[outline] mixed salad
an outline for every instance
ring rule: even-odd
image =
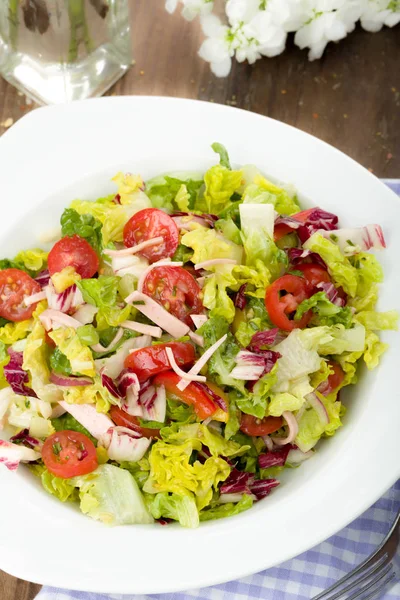
[[[301,210],[294,189],[269,182],[253,165],[233,170],[224,146],[212,145],[221,161],[204,173],[172,173],[144,182],[138,175],[116,174],[117,193],[94,201],[76,200],[61,215],[61,228],[49,251],[38,249],[22,251],[12,260],[0,260],[0,429],[0,463],[12,471],[25,462],[47,491],[62,501],[78,502],[83,513],[110,525],[178,521],[183,527],[197,527],[200,522],[238,514],[269,494],[279,483],[278,474],[311,458],[320,439],[336,434],[345,411],[339,395],[342,387],[356,383],[359,362],[373,369],[386,349],[376,332],[397,327],[397,313],[375,311],[383,269],[369,249],[384,249],[385,241],[379,224],[352,229],[340,228],[337,216],[317,207]]]

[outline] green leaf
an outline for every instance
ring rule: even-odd
[[[156,496],[147,495],[148,508],[155,519],[166,518],[172,519],[179,522],[181,526],[191,528],[199,527],[199,515],[195,500],[190,496],[181,496],[177,494],[170,494],[165,492],[154,495]]]
[[[220,165],[230,170],[231,170],[231,166],[228,153],[225,147],[221,144],[216,142],[212,144],[212,148],[220,157]]]
[[[241,499],[238,503],[228,503],[220,505],[214,507],[200,512],[200,521],[202,522],[236,515],[242,512],[251,508],[253,504],[253,500],[252,497],[244,493]]]
[[[319,254],[326,264],[330,275],[335,285],[343,288],[345,292],[353,298],[356,296],[358,284],[358,273],[355,267],[352,266],[348,258],[342,254],[338,246],[318,233],[314,233],[305,243],[303,247]]]
[[[57,373],[64,375],[71,376],[72,372],[71,364],[67,357],[61,351],[57,346],[53,351],[50,356],[50,363],[51,369]]]
[[[353,316],[351,309],[347,307],[342,308],[332,303],[328,298],[325,292],[322,291],[315,294],[308,299],[304,300],[298,305],[294,318],[299,321],[305,313],[311,310],[319,317],[316,323],[318,325],[326,325],[343,324],[345,328],[351,328]]]
[[[201,450],[202,444],[199,439],[192,439],[177,445],[158,440],[152,447],[149,455],[150,475],[143,488],[146,493],[170,492],[182,496],[194,497],[199,510],[208,505],[212,499],[213,489],[217,489],[218,484],[226,479],[230,472],[230,466],[222,458],[214,456],[209,457],[203,464],[198,461],[191,464],[192,452]]]
[[[171,212],[181,211],[186,212],[195,209],[200,189],[203,184],[203,180],[195,180],[190,178],[186,179],[165,175],[153,179],[146,182],[146,192],[151,201],[153,206]],[[187,204],[182,204],[182,186],[184,186],[184,192],[188,195],[187,200]]]
[[[115,327],[124,321],[128,319],[131,313],[131,307],[127,305],[121,308],[117,305],[120,300],[119,295],[119,277],[100,275],[97,279],[84,279],[78,282],[78,286],[82,293],[84,300],[89,303],[98,307],[99,310],[96,316],[97,327],[99,331],[106,329],[110,326]]]
[[[78,501],[79,499],[78,491],[69,479],[64,479],[57,477],[51,473],[42,465],[33,465],[28,468],[37,476],[40,477],[43,487],[49,494],[53,495],[62,502],[71,501]]]
[[[143,497],[134,478],[126,469],[122,469],[109,464],[104,464],[88,475],[73,478],[70,482],[79,488],[80,506],[83,513],[108,525],[149,524],[154,521],[146,508]]]
[[[232,195],[241,187],[242,181],[242,171],[232,171],[225,167],[220,165],[216,165],[207,171],[204,177],[206,187],[204,195],[204,208],[207,213],[219,215],[223,210],[229,206]]]
[[[102,223],[90,214],[80,214],[72,208],[66,208],[61,217],[62,236],[69,236],[78,235],[88,241],[99,255],[102,251],[102,237],[101,233],[102,227]]]
[[[99,343],[99,335],[93,325],[88,324],[77,328],[76,332],[82,344],[89,346]]]
[[[362,311],[356,314],[356,320],[364,326],[368,330],[398,330],[398,312],[394,310],[385,312],[367,311]]]

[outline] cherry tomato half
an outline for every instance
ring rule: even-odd
[[[317,389],[322,395],[327,396],[333,392],[340,387],[343,382],[345,375],[343,370],[337,362],[333,361],[329,361],[328,363],[330,367],[333,372],[328,377],[328,379],[320,384]]]
[[[24,298],[41,291],[41,287],[39,283],[34,280],[25,272],[15,268],[11,268],[0,271],[0,316],[14,322],[22,321],[30,318],[33,312],[36,307],[37,303],[27,306],[24,303]]]
[[[266,288],[265,305],[272,323],[277,327],[285,331],[290,331],[296,328],[304,328],[310,320],[312,315],[311,311],[306,312],[300,320],[290,320],[289,315],[295,311],[300,303],[307,298],[310,298],[311,290],[306,280],[297,276],[287,274],[279,278]],[[287,293],[284,295],[280,295],[282,291]]]
[[[54,245],[48,256],[48,268],[51,275],[61,271],[68,266],[72,266],[82,278],[90,278],[99,270],[99,260],[97,254],[89,243],[83,238],[77,235],[71,237],[65,236]]]
[[[203,420],[211,416],[216,412],[218,408],[211,398],[203,390],[192,383],[187,386],[184,391],[179,390],[177,385],[181,379],[174,371],[167,371],[156,376],[152,382],[156,385],[164,385],[167,393],[171,394],[176,397],[184,403],[188,405],[193,405],[195,411],[198,417]]]
[[[161,236],[164,240],[159,244],[150,246],[142,250],[140,254],[146,258],[152,263],[163,258],[172,256],[175,252],[178,246],[179,240],[179,232],[177,226],[171,217],[161,210],[153,208],[141,210],[131,217],[124,227],[123,235],[125,247],[131,247],[147,240]]]
[[[90,473],[96,469],[98,464],[95,446],[87,436],[81,433],[69,430],[65,430],[55,433],[46,439],[42,449],[42,459],[47,469],[56,476],[65,479],[83,475]]]
[[[240,429],[242,432],[250,436],[260,436],[267,435],[276,431],[282,427],[283,421],[281,417],[264,417],[263,419],[259,419],[251,415],[246,414],[242,414]]]
[[[274,228],[274,240],[277,241],[289,233],[295,231],[291,226],[284,223],[278,223]],[[308,209],[292,215],[290,217],[302,223],[306,222],[309,216],[313,211],[315,209]]]
[[[110,410],[110,416],[113,421],[117,426],[121,426],[126,427],[135,431],[139,433],[144,437],[149,438],[156,438],[160,437],[160,429],[154,429],[141,427],[138,417],[129,414],[117,406],[113,405]]]
[[[319,265],[315,263],[303,263],[305,264],[296,265],[294,269],[300,271],[303,273],[306,280],[311,286],[316,287],[319,283],[323,282],[330,283],[331,281],[330,277],[326,269]]]
[[[152,269],[145,279],[143,286],[143,292],[151,297],[165,308],[169,312],[188,325],[194,325],[189,315],[194,314],[200,314],[203,310],[203,305],[201,299],[202,294],[201,289],[192,275],[186,269],[179,267],[160,266]]]
[[[169,371],[171,368],[165,348],[171,348],[175,358],[176,363],[181,367],[189,367],[195,362],[195,350],[191,343],[183,342],[171,342],[169,343],[164,343],[135,350],[129,354],[125,360],[124,367],[130,369],[135,372],[140,382],[144,382],[152,376],[165,371]]]

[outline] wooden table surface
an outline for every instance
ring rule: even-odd
[[[163,9],[163,0],[131,0],[135,58],[136,64],[125,77],[110,90],[111,94],[161,95],[194,98],[235,106],[266,115],[293,125],[314,135],[339,148],[381,177],[400,177],[400,72],[398,59],[400,55],[400,28],[386,29],[377,34],[370,34],[358,29],[339,45],[330,45],[322,60],[309,63],[305,52],[295,47],[291,41],[286,52],[279,57],[258,61],[254,66],[235,64],[229,77],[225,79],[218,79],[213,76],[208,66],[196,55],[203,36],[197,23],[187,23],[177,14],[171,17]],[[5,125],[15,121],[35,107],[0,77],[0,134],[4,132]],[[39,590],[39,586],[18,580],[0,571],[0,600],[31,600]]]

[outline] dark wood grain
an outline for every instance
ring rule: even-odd
[[[381,177],[400,177],[400,72],[398,61],[400,54],[400,27],[385,30],[377,34],[370,34],[358,29],[339,45],[330,45],[322,60],[309,63],[306,52],[297,49],[290,39],[287,50],[282,56],[257,62],[254,66],[234,64],[230,77],[221,80],[214,77],[205,63],[196,55],[203,36],[197,23],[186,23],[178,14],[170,16],[164,11],[163,0],[131,0],[135,65],[130,71],[109,93],[114,94],[161,95],[194,98],[236,106],[275,118],[305,130],[339,148]],[[14,122],[35,106],[0,78],[0,124],[10,119]],[[38,591],[38,586],[17,580],[0,572],[0,600],[31,600]],[[0,125],[0,135],[6,128]]]

